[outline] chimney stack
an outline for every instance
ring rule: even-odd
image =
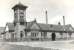
[[[48,24],[48,19],[47,10],[45,11],[46,17],[46,24]]]
[[[65,25],[65,16],[63,16],[63,25]]]
[[[58,25],[61,25],[60,21],[59,23],[58,21]]]

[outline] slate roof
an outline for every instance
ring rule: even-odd
[[[9,30],[14,30],[14,24],[12,23],[7,23],[6,25],[8,26]]]
[[[37,23],[37,24],[41,29],[40,30],[46,31],[50,31],[50,32],[54,31],[59,32],[74,32],[74,28],[69,24],[69,25],[62,26],[64,25],[60,25],[48,24]],[[27,25],[26,30],[30,30],[32,25],[37,22],[35,21],[31,21],[33,22],[27,22]],[[14,28],[15,28],[13,23],[7,23],[9,30],[14,30]],[[33,28],[32,28],[33,30],[35,29]]]
[[[64,25],[66,26],[60,25],[49,24],[45,25],[47,24],[39,24],[42,29],[42,30],[55,31],[57,32],[60,31],[64,32],[62,31],[66,32],[70,32],[74,31],[72,26],[70,25]]]
[[[28,22],[27,21],[27,25],[26,29],[30,29],[30,27],[34,24],[32,23],[36,23],[35,19],[34,21]]]
[[[74,31],[74,29],[71,24],[69,24],[65,26],[66,31]]]
[[[4,32],[5,27],[0,27],[0,34]]]
[[[16,8],[22,9],[26,9],[28,7],[23,5],[24,4],[18,3],[20,4],[16,4],[12,9],[18,9]]]
[[[38,25],[41,29],[39,29],[45,31],[49,31],[53,32],[51,31],[62,32],[74,32],[74,28],[69,24],[64,26],[62,25],[60,25],[48,24],[37,23]],[[27,30],[32,28],[29,27],[34,24],[32,23],[35,23],[35,21],[34,21],[27,23],[28,25],[27,26]],[[31,29],[36,30],[34,28]]]
[[[56,31],[58,31],[61,30],[59,31],[63,30],[61,25],[57,25],[51,24],[40,24],[39,22],[39,24],[43,31],[44,30],[48,30],[53,31],[51,30]]]

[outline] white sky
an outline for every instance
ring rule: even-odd
[[[47,8],[48,14],[48,20],[49,24],[58,24],[59,20],[61,23],[62,24],[63,24],[63,20],[62,16],[64,15],[65,16],[66,24],[72,24],[73,28],[74,26],[74,0],[2,0],[0,2],[0,26],[6,26],[4,25],[8,22],[13,22],[14,14],[13,10],[11,8],[18,3],[19,3],[19,1],[24,5],[27,5],[28,6],[26,15],[27,21],[31,21],[35,19],[36,17],[37,22],[41,23],[45,23],[45,11]]]

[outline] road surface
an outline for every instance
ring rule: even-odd
[[[70,40],[72,41],[54,41],[54,42],[52,41],[48,42],[50,41],[39,42],[41,41],[37,42],[39,41],[34,42],[36,41],[32,42],[0,42],[0,50],[74,50],[74,40]]]

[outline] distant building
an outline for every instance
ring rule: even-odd
[[[61,33],[62,36],[63,34],[64,33],[69,33],[70,34],[74,32],[74,30],[72,26],[70,25],[63,25],[59,24],[57,25],[51,24],[47,24],[37,23],[37,21],[36,20],[29,22],[26,21],[26,12],[27,6],[25,6],[20,3],[16,5],[12,8],[14,11],[14,22],[12,23],[8,23],[6,24],[4,37],[7,39],[12,39],[13,40],[14,39],[21,40],[19,39],[23,40],[21,39],[26,40],[42,40],[46,39],[51,38],[51,35],[53,32],[58,33],[59,34],[57,37],[57,34],[56,34],[56,38],[59,36],[60,37],[61,37],[60,34]]]
[[[5,27],[0,27],[0,39],[3,39],[3,35]]]

